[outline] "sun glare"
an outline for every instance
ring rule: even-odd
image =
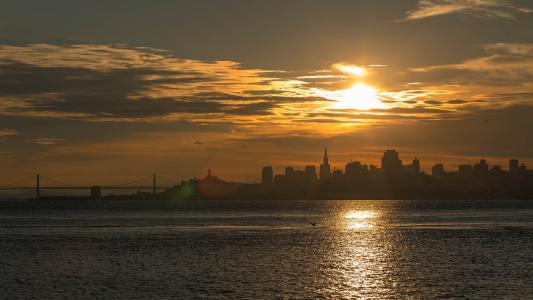
[[[356,76],[362,76],[366,75],[367,72],[365,68],[354,65],[335,64],[335,65],[332,66],[342,72]]]
[[[378,95],[378,91],[374,88],[368,85],[360,83],[353,86],[348,89],[335,92],[331,98],[338,101],[333,106],[334,108],[343,109],[355,109],[366,110],[378,108],[386,108],[385,104],[379,100]]]

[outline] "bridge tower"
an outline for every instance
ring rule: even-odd
[[[156,182],[156,175],[154,172],[153,177],[153,191],[152,189],[153,194],[156,194],[156,187],[157,189]]]
[[[40,197],[40,175],[36,175],[36,199],[39,199]]]

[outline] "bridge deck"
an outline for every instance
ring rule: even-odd
[[[103,189],[107,190],[111,189],[118,190],[152,190],[154,186],[133,186],[127,187],[107,186],[97,186]],[[62,187],[42,187],[42,186],[38,188],[41,190],[83,190],[90,189],[94,186],[84,186]],[[35,186],[31,187],[0,187],[0,190],[36,190]],[[169,187],[156,187],[157,190],[161,190],[171,188]]]

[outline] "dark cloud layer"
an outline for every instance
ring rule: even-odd
[[[192,96],[182,99],[175,97],[140,98],[131,99],[131,96],[150,89],[153,85],[166,84],[178,85],[182,83],[201,82],[208,82],[212,79],[190,72],[185,72],[150,69],[134,69],[102,71],[78,68],[58,68],[33,66],[18,63],[3,65],[0,75],[0,97],[21,97],[22,106],[5,108],[7,113],[46,112],[65,113],[67,117],[71,113],[80,113],[89,118],[93,117],[142,118],[154,116],[165,116],[176,112],[187,113],[208,113],[221,112],[225,106],[204,95]],[[272,101],[232,110],[225,110],[225,113],[248,114],[262,113],[273,106]],[[152,75],[178,75],[186,77],[147,80],[143,78]],[[240,98],[235,96],[229,98],[236,99]]]
[[[238,63],[225,61],[207,62],[179,59],[169,55],[163,55],[152,49],[128,48],[123,46],[77,45],[62,46],[42,45],[4,46],[0,50],[0,62],[2,69],[0,76],[0,97],[6,100],[4,105],[0,107],[0,113],[7,114],[73,118],[97,121],[144,120],[162,117],[167,120],[186,119],[191,114],[201,114],[200,118],[241,116],[266,115],[272,114],[272,110],[283,104],[332,101],[312,94],[302,95],[297,87],[306,83],[271,76],[277,72],[255,69],[244,69]]]

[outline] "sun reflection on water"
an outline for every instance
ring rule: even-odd
[[[373,211],[351,211],[347,213],[345,217],[347,219],[368,219],[373,218],[377,216],[377,213]]]
[[[388,277],[396,269],[389,262],[388,240],[384,238],[386,231],[378,230],[386,213],[378,208],[367,209],[359,209],[346,207],[340,211],[336,219],[339,226],[334,237],[333,260],[335,268],[338,272],[329,285],[331,295],[335,298],[344,298],[348,299],[359,298],[374,294],[379,291],[383,292],[391,282]]]
[[[365,230],[370,229],[374,227],[373,220],[377,217],[377,213],[373,211],[350,211],[345,214],[346,224],[347,222],[347,228],[353,230]]]
[[[349,229],[358,230],[363,230],[372,228],[375,226],[372,224],[361,222],[351,222],[353,223],[349,223],[348,226]]]

